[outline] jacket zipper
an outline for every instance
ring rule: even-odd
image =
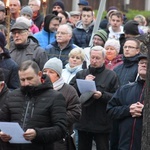
[[[24,128],[25,122],[27,115],[27,114],[29,107],[30,101],[28,101],[27,106],[25,113],[24,119],[23,122],[23,130]]]

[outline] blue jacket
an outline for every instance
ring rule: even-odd
[[[145,81],[138,78],[138,79],[136,82],[127,84],[119,88],[108,103],[107,107],[107,111],[109,115],[112,119],[117,119],[119,123],[119,144],[118,149],[121,150],[141,150],[141,145],[142,127],[142,116],[133,118],[131,115],[130,110],[130,105],[137,102],[143,103],[144,97],[144,89],[143,91]],[[131,147],[132,144],[132,149]]]
[[[73,40],[74,44],[75,44],[80,47],[82,48],[89,47],[89,44],[93,30],[94,26],[94,22],[92,22],[86,30],[83,28],[82,21],[78,22],[78,23],[76,27],[73,31]]]
[[[134,82],[136,80],[138,69],[138,58],[139,54],[138,54],[133,57],[128,57],[130,58],[124,57],[123,60],[123,64],[121,64],[115,68],[114,69],[114,70],[118,76],[119,78],[120,85],[122,85],[126,84],[130,82]]]
[[[33,35],[38,41],[41,47],[45,49],[47,45],[48,45],[55,41],[55,32],[46,32],[43,28],[40,32],[36,33]]]
[[[57,41],[54,42],[46,47],[46,49],[45,49],[47,53],[49,59],[55,57],[59,58],[62,62],[63,64],[63,69],[68,62],[68,55],[73,48],[78,47],[72,43],[72,40],[70,40],[70,41],[66,47],[62,50],[59,48]]]

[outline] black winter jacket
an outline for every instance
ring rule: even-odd
[[[72,43],[72,40],[70,40],[68,44],[65,48],[61,50],[59,46],[58,45],[57,41],[56,41],[49,45],[47,47],[45,50],[47,53],[49,59],[55,57],[56,57],[61,60],[63,64],[63,69],[68,62],[68,58],[69,60],[68,55],[73,48],[78,47],[76,46]]]
[[[8,146],[7,150],[53,150],[53,143],[58,140],[59,140],[64,137],[66,130],[66,105],[65,100],[61,93],[53,90],[50,82],[46,82],[36,87],[27,87],[15,90],[9,94],[7,101],[4,105],[1,112],[0,113],[0,121],[14,122],[18,122],[25,132],[28,129],[35,129],[36,131],[36,135],[35,139],[32,140],[32,144],[10,144],[6,145]]]
[[[118,79],[116,74],[112,71],[105,68],[105,66],[104,66],[100,68],[96,68],[94,72],[92,71],[95,78],[94,80],[96,85],[97,91],[101,91],[102,93],[102,97],[98,99],[94,99],[92,96],[89,100],[91,103],[87,106],[82,105],[82,114],[81,119],[78,124],[77,122],[76,124],[76,129],[89,132],[100,133],[109,133],[111,129],[111,125],[110,120],[107,114],[106,113],[106,107],[107,103],[111,98],[113,94],[117,90],[118,86]],[[85,69],[81,71],[79,71],[69,84],[73,85],[76,88],[79,93],[76,83],[76,79],[85,79],[85,77],[91,73],[91,68],[87,69]]]
[[[138,78],[138,79],[136,82],[127,84],[119,88],[113,96],[111,100],[109,102],[107,106],[107,111],[109,115],[111,118],[116,120],[117,118],[119,125],[119,142],[118,149],[121,150],[141,150],[141,146],[142,126],[142,116],[140,117],[132,117],[130,111],[130,105],[137,102],[143,103],[144,97],[144,87],[145,81]]]
[[[73,33],[73,43],[82,48],[89,47],[89,43],[91,38],[94,26],[94,22],[92,22],[86,30],[83,28],[82,21],[80,21],[76,26],[76,28],[74,28]]]
[[[5,77],[5,83],[6,83],[8,88],[12,90],[18,88],[19,88],[20,84],[18,73],[18,66],[16,62],[12,59],[11,58],[8,50],[6,48],[5,50],[4,48],[3,53],[0,54],[0,68],[3,68]]]
[[[114,70],[118,76],[119,78],[120,85],[124,85],[129,83],[130,82],[134,82],[136,80],[138,69],[138,63],[139,59],[138,61],[139,54],[138,54],[133,57],[128,57],[130,58],[124,57],[123,58],[123,64],[121,64],[115,68],[114,69]]]

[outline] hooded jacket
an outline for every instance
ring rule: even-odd
[[[13,40],[10,44],[10,54],[13,60],[19,65],[24,61],[29,60],[34,60],[39,66],[41,70],[42,70],[45,63],[47,62],[48,58],[46,52],[39,46],[38,42],[33,36],[29,36],[27,42],[27,43],[20,45],[15,45],[14,41]]]
[[[53,150],[53,143],[58,140],[59,140],[64,137],[66,130],[66,106],[65,99],[60,92],[53,90],[52,84],[49,79],[48,77],[47,77],[44,83],[41,84],[35,87],[30,86],[22,87],[19,89],[15,90],[8,95],[7,102],[4,104],[0,114],[0,121],[14,122],[18,122],[23,130],[25,131],[28,129],[34,129],[36,132],[36,136],[31,142],[33,143],[29,144],[11,144],[7,143],[7,150]]]
[[[39,32],[35,34],[34,35],[34,36],[38,41],[41,47],[45,49],[47,45],[48,45],[55,41],[55,32],[51,32],[49,29],[49,25],[51,21],[54,17],[57,17],[53,14],[50,14],[46,16],[44,21],[44,25],[43,29]]]
[[[21,85],[20,84],[18,73],[18,66],[16,62],[11,58],[8,50],[6,48],[5,50],[4,48],[3,53],[0,54],[0,68],[3,68],[5,77],[5,83],[6,83],[8,88],[12,90],[17,88]]]
[[[76,27],[73,31],[73,40],[74,44],[75,44],[80,47],[82,48],[89,47],[89,43],[91,38],[94,26],[94,21],[92,22],[91,23],[87,29],[84,29],[83,26],[82,21],[81,21],[77,23]]]

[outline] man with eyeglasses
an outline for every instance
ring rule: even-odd
[[[107,116],[106,111],[106,107],[107,103],[111,98],[115,91],[117,90],[118,86],[118,78],[116,74],[116,73],[111,70],[105,68],[105,63],[106,51],[103,47],[99,46],[95,46],[91,48],[90,55],[90,64],[88,68],[89,69],[84,69],[78,72],[77,73],[75,77],[70,81],[70,84],[75,87],[80,97],[80,99],[82,106],[82,113],[81,118],[79,122],[75,123],[75,129],[78,130],[78,150],[92,150],[92,141],[94,140],[96,144],[96,150],[108,150],[109,148],[109,136],[111,129],[111,121],[109,117]],[[87,91],[87,92],[81,94],[77,85],[76,79],[81,79],[91,82],[89,81],[94,81],[96,86],[96,90],[92,92],[91,91]]]
[[[13,39],[13,40],[10,44],[10,54],[13,60],[19,65],[24,61],[29,60],[34,60],[39,66],[42,71],[44,65],[48,59],[46,52],[40,47],[38,41],[32,36],[30,36],[29,28],[25,23],[21,22],[17,22],[12,26],[11,31]]]
[[[41,0],[29,0],[28,5],[29,6],[30,6],[33,11],[33,14],[32,19],[34,23],[39,29],[39,31],[42,27],[42,26],[44,19],[43,15],[40,13]]]
[[[120,86],[133,82],[137,80],[138,72],[138,59],[140,51],[140,41],[134,38],[128,38],[124,44],[123,49],[123,63],[116,67],[114,70],[118,76],[119,78]],[[119,134],[119,125],[117,120],[114,120],[113,125],[113,129],[111,134],[110,147],[110,148],[114,150],[118,150],[119,137],[118,132]]]
[[[140,51],[140,43],[137,39],[133,38],[129,38],[129,40],[128,38],[124,44],[123,49],[123,64],[120,65],[115,68],[114,69],[114,70],[117,74],[119,78],[120,84],[121,85],[122,85],[126,84],[130,82],[134,82],[136,80],[137,74],[138,62],[138,58]]]
[[[62,61],[63,65],[63,69],[68,62],[68,55],[73,48],[77,47],[77,46],[73,44],[72,39],[72,30],[71,26],[67,25],[69,24],[64,24],[59,26],[57,31],[56,34],[56,41],[47,46],[46,49],[45,49],[48,55],[48,58],[51,58],[56,57],[58,58]]]
[[[123,149],[128,150],[141,150],[141,146],[142,128],[143,111],[144,105],[144,94],[146,77],[148,60],[146,55],[141,55],[137,58],[139,59],[138,66],[138,74],[139,74],[138,78],[135,82],[131,83],[125,85],[120,87],[116,92],[108,103],[107,108],[107,112],[111,118],[118,121],[119,125],[119,140],[118,149],[121,150]],[[116,136],[116,134],[113,135]]]

